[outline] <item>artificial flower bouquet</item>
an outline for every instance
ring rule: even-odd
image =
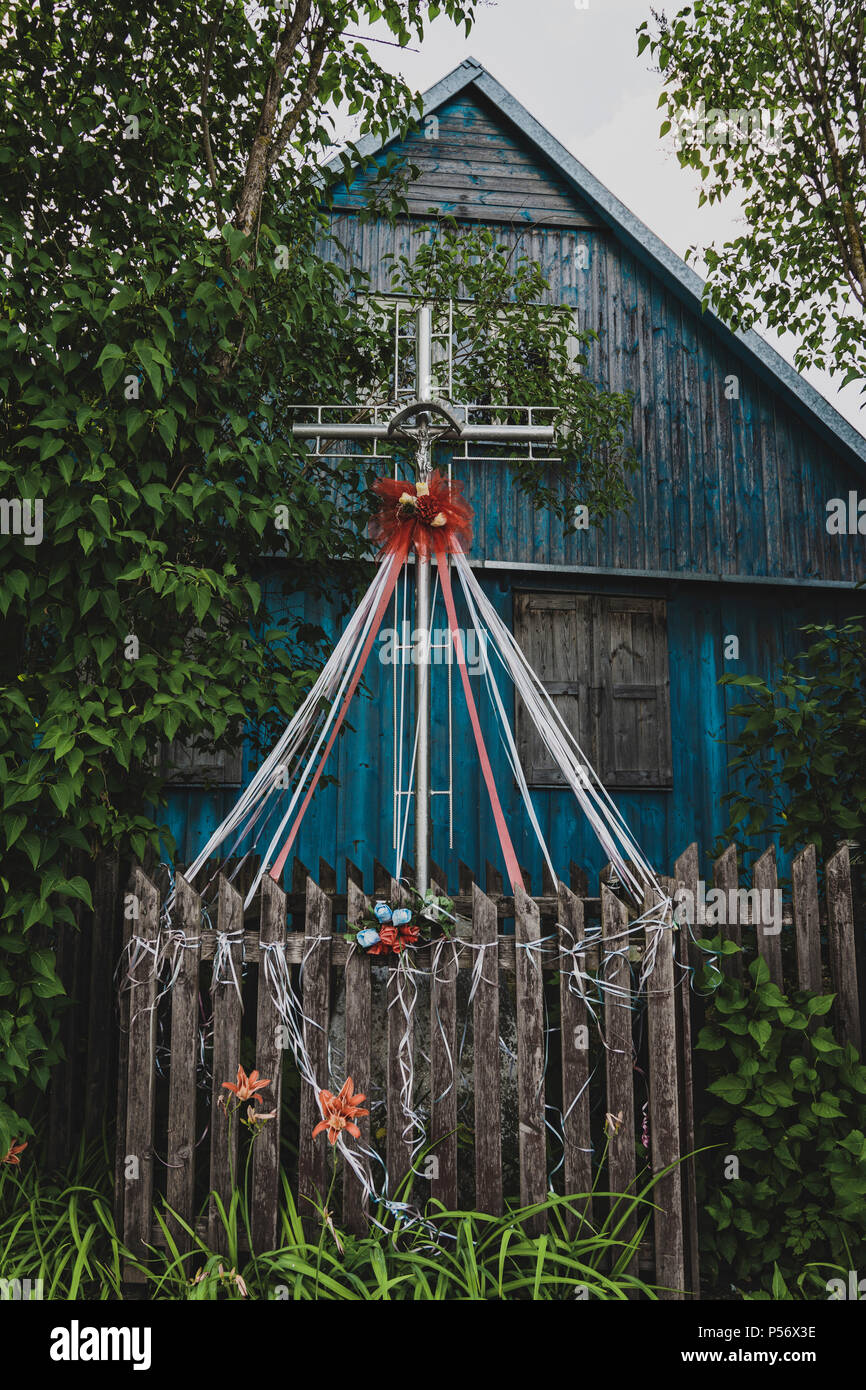
[[[454,904],[452,899],[428,891],[419,901],[417,907],[395,906],[378,899],[372,906],[368,906],[361,924],[349,924],[349,935],[358,947],[370,955],[400,955],[405,949],[427,944],[438,937],[451,935],[454,921]]]

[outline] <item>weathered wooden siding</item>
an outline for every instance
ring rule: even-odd
[[[727,823],[721,796],[730,788],[725,741],[741,723],[727,714],[739,693],[716,684],[723,671],[769,675],[783,654],[794,654],[803,646],[800,623],[831,621],[863,608],[863,598],[834,590],[795,595],[693,583],[647,584],[640,588],[666,598],[670,655],[673,790],[617,791],[613,796],[646,854],[662,871],[669,868],[676,849],[696,837],[708,848]],[[346,854],[370,874],[374,857],[389,862],[392,839],[392,673],[371,657],[367,695],[360,695],[352,717],[353,728],[339,742],[329,767],[339,784],[318,789],[304,821],[297,852],[305,864],[316,865],[320,854],[338,865]],[[496,834],[458,684],[454,685],[455,836],[453,853],[448,848],[445,798],[434,797],[434,857],[456,882],[456,863],[461,858],[482,876],[486,857],[498,862]],[[567,790],[538,788],[532,795],[556,863],[566,869],[570,858],[585,866],[592,882],[604,860]],[[476,679],[474,684],[486,738],[518,856],[540,883],[541,860],[504,757],[488,701]],[[171,794],[170,818],[183,862],[193,858],[234,797],[190,790]],[[447,716],[445,667],[433,667],[434,787],[444,786],[446,776]],[[514,589],[526,589],[525,573],[485,574],[483,585],[502,616],[511,624]],[[538,576],[539,586],[634,593],[635,584],[570,576]],[[735,633],[741,642],[739,662],[723,661],[724,636]],[[327,622],[327,615],[310,599],[306,611],[311,620]],[[435,625],[445,627],[444,615],[437,611]],[[509,708],[511,691],[502,691]]]
[[[464,95],[448,102],[434,118],[398,146],[401,162],[420,171],[410,186],[407,204],[410,212],[426,215],[431,207],[464,220],[542,222],[548,225],[591,225],[597,221],[586,204],[578,203],[565,179],[550,166],[540,164],[527,141],[504,126],[491,104],[479,95],[472,99]],[[333,200],[338,207],[362,207],[375,176],[370,172],[359,177]],[[378,166],[384,165],[387,150],[375,158]]]
[[[538,261],[550,283],[550,301],[578,309],[581,324],[598,332],[587,370],[593,381],[634,394],[633,439],[640,461],[633,507],[596,530],[566,536],[557,518],[534,511],[501,463],[474,463],[464,473],[476,517],[473,556],[487,565],[482,580],[502,615],[511,623],[514,591],[545,587],[666,599],[667,603],[673,790],[618,791],[615,798],[646,854],[664,870],[679,847],[696,839],[708,847],[727,822],[722,797],[729,787],[725,741],[736,729],[728,711],[738,695],[716,685],[724,670],[770,675],[782,657],[802,649],[799,624],[831,621],[864,608],[863,599],[843,587],[866,577],[866,548],[861,537],[827,535],[826,501],[862,484],[862,476],[755,366],[745,352],[719,331],[580,202],[560,174],[482,97],[465,92],[439,110],[438,139],[411,136],[406,152],[422,171],[411,206],[422,214],[432,203],[467,220],[487,220],[503,243]],[[319,789],[304,823],[297,852],[305,862],[356,860],[369,875],[372,858],[388,859],[392,826],[392,713],[390,672],[377,665],[333,762],[339,785]],[[480,874],[497,841],[460,696],[455,692],[455,850],[448,850],[445,798],[434,798],[434,857],[454,877],[459,857]],[[422,217],[362,223],[348,206],[362,200],[365,184],[361,179],[333,216],[333,229],[349,258],[368,270],[378,293],[390,292],[386,254],[411,256],[427,232]],[[574,859],[595,875],[602,858],[566,790],[535,791],[541,823],[558,865]],[[183,861],[191,858],[229,807],[233,793],[172,792],[171,817]],[[538,881],[541,865],[480,689],[482,716],[519,855]],[[434,669],[434,786],[444,786],[447,722],[444,671]],[[328,623],[315,600],[297,598],[295,612]],[[740,659],[725,665],[722,655],[726,634],[739,636]]]
[[[598,529],[567,536],[554,515],[536,516],[529,501],[515,488],[510,470],[499,463],[474,463],[462,471],[476,514],[474,555],[497,563],[593,567],[665,574],[842,581],[866,580],[866,549],[862,537],[829,535],[826,530],[826,503],[858,485],[854,471],[756,373],[736,351],[727,347],[606,230],[498,224],[495,232],[509,249],[518,241],[524,253],[539,263],[550,282],[550,301],[578,308],[580,324],[598,332],[587,370],[593,381],[634,395],[633,439],[641,464],[631,483],[635,501],[630,511],[612,518]],[[411,255],[425,233],[423,222],[406,220],[394,228],[345,214],[334,217],[334,232],[354,259],[371,271],[377,291],[389,292],[386,252]],[[735,377],[738,399],[726,399],[726,383]]]

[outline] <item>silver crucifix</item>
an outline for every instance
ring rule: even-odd
[[[295,423],[292,431],[299,439],[360,441],[369,443],[402,441],[412,444],[416,484],[428,481],[433,465],[433,452],[436,442],[534,445],[552,445],[555,426],[534,424],[530,411],[528,425],[497,425],[469,422],[469,409],[462,410],[465,417],[461,422],[448,403],[435,396],[432,369],[432,306],[424,305],[417,310],[415,343],[416,349],[415,399],[397,410],[389,421],[378,423]],[[415,554],[415,629],[419,639],[421,658],[415,664],[415,692],[417,731],[414,836],[416,887],[423,895],[430,886],[431,809],[430,688],[431,616],[431,558]],[[314,407],[320,414],[323,407]]]

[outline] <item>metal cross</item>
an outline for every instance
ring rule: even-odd
[[[413,446],[416,483],[427,481],[433,466],[433,450],[437,441],[501,444],[552,444],[555,431],[554,426],[474,424],[459,420],[446,403],[435,397],[432,372],[432,307],[427,304],[417,309],[415,399],[396,411],[388,423],[294,423],[293,432],[297,438],[374,442],[409,441]],[[431,605],[430,601],[431,559],[415,554],[415,630],[424,634],[422,657],[415,666],[415,694],[417,733],[414,840],[416,887],[423,895],[430,884],[431,798],[430,704]]]

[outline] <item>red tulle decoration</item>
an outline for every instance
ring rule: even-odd
[[[434,469],[426,487],[392,478],[382,477],[374,482],[373,489],[382,500],[382,508],[370,521],[370,535],[383,551],[395,549],[407,540],[422,556],[428,556],[433,548],[441,545],[447,553],[460,548],[465,552],[471,544],[472,508],[462,495],[463,483],[449,481]]]

